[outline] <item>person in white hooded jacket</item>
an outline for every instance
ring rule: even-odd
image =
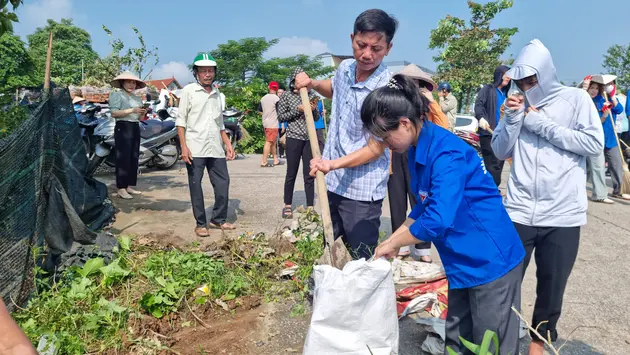
[[[495,130],[492,139],[492,147],[495,154],[500,160],[513,159],[509,180],[505,206],[520,236],[526,251],[524,274],[534,249],[537,268],[537,296],[533,317],[533,327],[539,326],[538,330],[541,335],[554,341],[558,337],[556,327],[561,311],[564,291],[578,252],[580,227],[586,224],[587,200],[585,187],[586,179],[586,157],[600,154],[604,146],[604,137],[599,115],[588,94],[583,90],[564,86],[559,82],[550,52],[538,39],[530,41],[521,51],[507,74],[513,81],[522,94],[510,89],[505,105],[505,116]],[[534,333],[529,355],[543,354],[543,342]]]

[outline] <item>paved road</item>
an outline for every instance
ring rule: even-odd
[[[630,204],[621,202],[614,205],[590,203],[588,224],[583,228],[579,255],[565,295],[564,310],[559,326],[561,343],[571,334],[562,354],[630,354],[630,244]],[[181,244],[197,240],[193,233],[194,222],[190,206],[185,168],[181,165],[169,171],[147,171],[140,177],[139,188],[145,191],[144,195],[131,201],[116,200],[116,205],[121,209],[113,230],[130,234],[143,234],[152,233]],[[282,225],[281,214],[285,167],[263,168],[259,167],[260,156],[249,156],[229,163],[231,181],[229,218],[240,226],[237,232],[252,231],[274,232]],[[535,294],[535,267],[531,264],[523,283],[523,311],[528,320],[531,315]],[[414,336],[407,326],[400,336],[409,346],[402,349],[401,353],[417,353],[412,346]],[[295,205],[305,204],[302,180],[299,176],[296,184]],[[383,208],[382,229],[390,233],[389,207],[386,200]],[[213,200],[211,186],[206,178],[204,185],[206,196],[206,208],[210,213]],[[105,174],[98,177],[109,185],[113,184],[113,175]],[[220,237],[216,232],[202,243]],[[508,178],[505,172],[504,181]]]

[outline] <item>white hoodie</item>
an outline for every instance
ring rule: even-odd
[[[572,227],[586,224],[587,199],[586,192],[586,156],[598,156],[604,149],[604,135],[600,118],[591,98],[585,90],[563,86],[559,82],[550,52],[539,40],[535,39],[522,49],[510,70],[506,74],[515,81],[534,74],[538,80],[538,97],[527,92],[526,97],[530,97],[538,111],[525,114],[524,110],[516,111],[505,108],[505,116],[495,130],[492,139],[492,148],[499,159],[513,158],[505,206],[513,221],[522,225],[548,227]]]

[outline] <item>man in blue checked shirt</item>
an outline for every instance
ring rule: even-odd
[[[311,174],[315,175],[318,170],[327,173],[326,182],[335,238],[343,237],[345,243],[349,245],[354,258],[370,258],[378,241],[382,203],[386,194],[389,169],[389,153],[384,145],[368,138],[364,131],[360,116],[360,112],[363,101],[373,90],[387,84],[391,75],[382,61],[390,51],[398,23],[396,19],[381,10],[374,9],[363,12],[356,18],[351,36],[354,59],[344,60],[339,66],[333,78],[325,80],[311,80],[306,73],[300,73],[296,78],[296,87],[313,89],[325,97],[332,98],[332,111],[325,148],[323,154],[323,159],[314,159],[311,163]]]

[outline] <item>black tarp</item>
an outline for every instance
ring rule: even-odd
[[[9,307],[11,300],[21,305],[33,290],[33,269],[35,265],[34,253],[41,251],[46,256],[41,265],[51,271],[60,261],[61,255],[70,251],[74,244],[95,244],[98,232],[112,220],[114,208],[108,198],[106,185],[84,175],[88,162],[79,127],[74,112],[69,90],[55,90],[51,95],[43,95],[40,103],[32,107],[29,118],[7,137],[0,141],[0,293]]]

